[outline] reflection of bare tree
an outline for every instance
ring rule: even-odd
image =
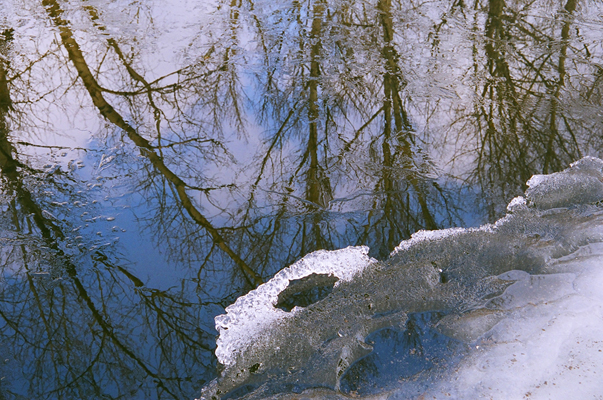
[[[568,43],[570,39],[569,32],[571,25],[571,14],[576,10],[577,0],[568,0],[564,8],[567,13],[562,14],[565,20],[561,30],[561,44],[558,57],[557,72],[558,74],[552,87],[552,96],[550,102],[549,128],[544,157],[543,173],[548,173],[560,170],[564,165],[564,160],[560,160],[557,155],[558,149],[563,151],[569,156],[577,159],[582,157],[579,144],[576,137],[568,123],[567,117],[557,115],[561,99],[560,93],[565,84],[566,69],[565,65],[567,57]],[[564,137],[557,125],[559,120],[564,120],[569,134]],[[574,148],[567,149],[568,145]]]
[[[409,199],[396,184],[398,180],[392,172],[399,166],[404,172],[404,180],[409,183],[407,190],[414,191],[420,208],[420,214],[423,219],[422,224],[410,215],[400,219],[409,223],[409,217],[416,220],[407,229],[404,236],[400,236],[393,228],[387,246],[394,246],[400,240],[419,228],[437,229],[437,225],[427,203],[426,196],[427,185],[420,178],[421,174],[429,174],[416,151],[416,142],[410,120],[403,103],[402,94],[405,83],[399,63],[399,56],[394,45],[394,29],[392,17],[392,5],[390,0],[380,0],[377,6],[383,37],[382,55],[385,65],[385,72],[383,76],[384,100],[383,110],[384,118],[383,137],[382,142],[383,168],[381,184],[384,186],[380,189],[386,193],[384,212],[386,218],[396,214],[395,209],[410,211],[410,204],[405,204],[405,200]],[[390,221],[392,227],[401,226],[394,222]],[[392,142],[395,150],[392,154],[391,146]]]
[[[7,70],[8,68],[8,48],[12,40],[13,30],[9,29],[5,29],[0,35],[0,140],[2,144],[0,146],[0,165],[3,171],[11,171],[17,167],[12,162],[12,154],[13,150],[8,141],[9,128],[8,123],[8,114],[13,108],[8,86]]]
[[[567,53],[571,51],[576,61],[581,59],[586,52],[573,46],[570,30],[576,2],[571,0],[566,3],[558,19],[542,19],[533,24],[519,17],[534,5],[525,5],[521,10],[498,0],[489,0],[486,5],[487,16],[484,32],[484,60],[474,59],[474,71],[478,74],[485,70],[488,74],[482,79],[477,79],[478,85],[476,91],[480,97],[471,114],[460,118],[457,122],[476,130],[477,147],[475,177],[487,196],[508,199],[522,192],[525,181],[535,173],[550,173],[581,157],[587,142],[583,140],[594,133],[588,123],[573,112],[573,104],[580,105],[581,99],[572,98],[566,71]],[[490,218],[495,218],[501,211],[495,207],[489,206]],[[474,56],[479,55],[479,49],[474,47]],[[559,42],[560,46],[548,46],[554,42]]]
[[[106,39],[107,47],[117,55],[116,64],[126,72],[123,81],[130,81],[131,89],[118,91],[101,88],[106,95],[117,95],[114,106],[121,100],[125,107],[122,116],[140,113],[141,109],[148,110],[153,119],[135,128],[129,121],[130,133],[146,140],[163,162],[164,166],[156,166],[157,159],[151,162],[154,168],[149,171],[144,167],[137,189],[145,193],[148,203],[148,214],[145,219],[157,242],[170,251],[170,258],[186,265],[194,265],[198,268],[197,281],[201,290],[210,285],[207,276],[219,275],[220,284],[225,286],[225,276],[232,275],[237,288],[242,277],[248,288],[261,283],[261,277],[255,272],[255,264],[244,261],[244,252],[231,245],[232,228],[215,226],[200,212],[202,205],[190,200],[198,193],[206,197],[209,204],[220,204],[211,198],[211,191],[232,188],[231,184],[214,184],[208,179],[202,178],[204,162],[213,162],[227,169],[230,157],[220,140],[225,120],[233,114],[238,128],[244,129],[242,112],[239,108],[239,92],[236,65],[231,59],[235,56],[239,13],[237,2],[233,0],[230,5],[231,10],[228,14],[231,46],[212,46],[196,64],[171,73],[178,78],[178,83],[163,86],[159,83],[165,77],[149,82],[137,69],[132,60],[133,56],[126,56],[119,43],[108,35],[96,8],[87,3],[84,7],[94,25]],[[212,116],[213,122],[207,123],[194,114],[206,114]],[[228,271],[233,260],[239,270]],[[132,174],[132,168],[129,164],[123,174]],[[177,189],[187,181],[185,190]],[[122,158],[131,159],[126,153]],[[199,224],[206,229],[199,231]]]
[[[3,243],[0,258],[3,276],[12,276],[10,284],[4,281],[0,301],[0,334],[2,343],[12,349],[12,357],[7,361],[18,370],[22,370],[26,378],[19,377],[13,382],[3,382],[1,392],[31,398],[79,398],[130,397],[143,393],[145,398],[158,397],[181,398],[192,390],[185,387],[194,384],[202,377],[211,362],[209,336],[200,329],[201,323],[197,314],[199,306],[192,303],[180,293],[154,291],[144,287],[144,283],[125,268],[114,262],[104,250],[77,250],[67,245],[71,230],[69,222],[55,218],[46,210],[52,208],[50,201],[35,190],[43,182],[45,191],[66,198],[66,204],[84,200],[76,181],[59,170],[50,175],[39,172],[18,160],[15,146],[11,143],[9,126],[11,106],[10,87],[7,83],[8,63],[0,58],[0,169],[2,173],[2,199],[5,203],[7,221],[0,221],[3,228]]]
[[[324,18],[325,6],[325,1],[317,1],[314,5],[312,23],[309,40],[311,48],[310,55],[310,74],[308,84],[309,95],[308,100],[308,112],[309,132],[307,152],[304,156],[310,159],[307,175],[307,189],[306,200],[319,205],[324,208],[332,198],[330,191],[331,190],[329,181],[318,161],[318,132],[319,110],[319,97],[318,90],[320,75],[320,64],[319,60],[321,49],[322,19]]]
[[[287,259],[272,261],[273,265],[283,266],[310,251],[322,248],[334,248],[352,244],[369,244],[380,255],[385,255],[403,239],[418,229],[435,229],[438,225],[433,207],[444,206],[437,218],[449,223],[451,214],[442,191],[434,182],[432,165],[420,150],[403,100],[405,83],[394,41],[394,27],[391,2],[380,2],[372,13],[363,12],[362,5],[353,6],[325,1],[315,1],[307,7],[293,7],[283,12],[282,24],[266,28],[267,22],[255,24],[269,31],[279,30],[278,40],[273,43],[262,35],[262,50],[273,52],[264,56],[267,75],[261,75],[260,115],[268,115],[277,123],[268,126],[270,134],[265,147],[257,159],[257,170],[242,220],[233,223],[251,227],[240,240],[249,242],[262,253],[256,256],[266,259],[266,249],[275,249],[277,244],[289,250]],[[350,185],[350,176],[355,176],[372,183],[355,188],[364,193],[349,200],[334,198],[336,187]],[[342,208],[355,208],[354,201],[359,198],[373,209],[351,217],[337,211]],[[360,69],[357,58],[377,60],[382,68]],[[258,214],[253,210],[264,202],[272,203],[274,215]],[[291,142],[300,150],[294,154],[286,154],[284,148]],[[352,167],[352,175],[343,175],[341,171]],[[384,124],[374,129],[381,117]],[[377,24],[370,20],[371,16],[377,18]],[[262,191],[263,181],[269,187]]]
[[[174,188],[176,194],[183,208],[193,220],[205,229],[217,246],[229,256],[244,273],[247,280],[252,284],[256,285],[262,282],[261,277],[254,271],[247,264],[233,249],[225,240],[221,234],[199,210],[194,204],[187,191],[191,188],[166,165],[162,157],[156,151],[149,141],[139,134],[105,99],[102,89],[92,74],[67,22],[62,17],[63,11],[55,0],[44,0],[42,3],[45,7],[50,17],[59,30],[62,41],[71,61],[76,69],[93,103],[104,117],[127,134],[128,138],[139,148],[142,155],[148,159],[151,163]]]

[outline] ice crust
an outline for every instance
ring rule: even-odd
[[[535,175],[527,182],[528,188],[526,195],[529,204],[540,209],[547,209],[570,206],[576,204],[594,203],[603,200],[603,161],[597,158],[591,157],[586,157],[576,162],[571,164],[570,168],[560,172],[547,175]]]
[[[390,253],[390,257],[395,255],[400,252],[410,249],[411,247],[420,243],[439,240],[467,232],[469,229],[461,228],[450,228],[434,231],[430,231],[422,230],[418,231],[411,235],[410,239],[403,241]]]
[[[256,340],[258,335],[280,320],[293,317],[296,311],[287,312],[275,307],[278,300],[278,296],[288,285],[290,281],[306,277],[313,273],[324,274],[333,274],[341,281],[350,281],[358,273],[377,260],[368,256],[369,248],[365,246],[350,247],[333,251],[318,250],[307,255],[292,265],[280,271],[270,280],[244,296],[239,297],[234,303],[226,308],[226,314],[220,315],[215,318],[215,326],[219,333],[215,354],[221,364],[225,366],[232,365],[239,353]]]
[[[416,398],[531,398],[542,399],[595,398],[603,393],[603,257],[603,209],[599,203],[603,198],[603,161],[588,156],[559,173],[535,176],[529,180],[525,197],[517,197],[509,203],[506,216],[495,223],[469,229],[455,228],[437,231],[420,231],[399,245],[385,262],[378,262],[368,256],[368,247],[357,247],[311,253],[226,309],[226,314],[216,317],[216,326],[220,334],[216,355],[224,368],[220,377],[204,388],[201,399],[219,399],[224,394],[241,387],[255,387],[243,399],[295,399],[300,398],[329,399],[349,398],[339,391],[339,379],[349,366],[371,352],[372,348],[364,340],[370,333],[389,326],[403,327],[407,313],[445,309],[445,315],[434,327],[442,333],[469,346],[470,351],[455,368],[384,386],[380,393],[353,396],[363,398],[397,399]],[[306,308],[297,307],[288,312],[275,308],[278,296],[290,282],[313,274],[334,274],[340,279],[330,296]]]

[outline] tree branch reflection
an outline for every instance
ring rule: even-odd
[[[5,81],[0,86],[0,169],[2,173],[2,198],[5,212],[0,222],[3,245],[0,255],[2,274],[0,302],[0,333],[3,345],[10,346],[12,355],[6,359],[12,367],[27,373],[28,381],[18,379],[12,382],[3,382],[2,393],[35,398],[59,398],[129,396],[137,392],[145,392],[147,397],[167,397],[178,399],[190,391],[186,386],[198,382],[211,364],[209,335],[200,329],[197,313],[199,306],[182,299],[181,294],[149,290],[139,278],[117,263],[111,261],[110,250],[91,250],[85,247],[73,246],[72,215],[58,217],[47,211],[53,207],[52,197],[67,204],[91,204],[76,178],[58,169],[49,174],[29,167],[24,160],[18,162],[16,148],[11,142],[10,128],[12,107],[9,85],[6,80],[9,64],[0,57],[0,76]],[[146,342],[156,342],[155,350],[149,354]],[[140,382],[133,387],[130,377],[139,376]]]

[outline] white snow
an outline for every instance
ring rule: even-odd
[[[527,204],[525,198],[521,196],[519,196],[512,199],[507,206],[507,210],[510,214],[511,213],[521,210],[527,207]]]
[[[446,398],[469,399],[485,398],[506,399],[603,399],[603,263],[603,243],[595,243],[584,246],[567,257],[549,262],[550,275],[531,276],[524,272],[515,271],[505,274],[506,278],[519,279],[504,294],[503,308],[511,311],[510,315],[496,325],[483,341],[475,345],[475,353],[464,361],[445,381],[441,381],[424,394],[424,398],[442,399]]]
[[[402,251],[410,248],[418,243],[430,241],[434,241],[442,239],[448,237],[456,235],[469,231],[471,229],[459,228],[447,228],[449,229],[444,229],[432,231],[421,230],[416,232],[412,234],[410,239],[402,241],[390,254],[390,257]]]

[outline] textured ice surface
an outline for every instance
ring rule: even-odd
[[[404,250],[406,250],[417,244],[421,242],[425,242],[434,241],[453,236],[457,234],[465,233],[468,229],[460,228],[450,228],[448,229],[443,229],[435,231],[429,231],[421,230],[414,233],[409,240],[402,241],[399,246],[397,246],[389,256],[392,256]]]
[[[525,198],[521,196],[518,196],[511,200],[507,207],[507,211],[510,213],[516,212],[524,210],[527,206],[527,204]]]
[[[567,169],[561,172],[548,175],[537,175],[532,177],[527,183],[529,187],[526,192],[526,196],[529,204],[541,209],[547,209],[559,207],[566,207],[578,204],[596,203],[603,200],[603,161],[593,157],[586,157],[574,163]]]
[[[275,307],[278,301],[279,293],[286,289],[290,281],[296,280],[314,274],[332,274],[343,281],[349,281],[359,272],[375,261],[368,256],[369,247],[359,246],[333,251],[317,251],[307,255],[293,265],[280,271],[272,279],[246,295],[241,297],[232,305],[226,308],[226,313],[215,318],[216,327],[220,335],[217,341],[216,355],[220,363],[225,366],[231,365],[234,361],[237,354],[258,339],[256,335],[263,333],[270,325],[295,314],[295,310],[290,313]]]
[[[367,256],[368,249],[361,247],[313,253],[276,275],[272,280],[240,299],[215,321],[220,333],[217,355],[224,368],[219,377],[204,389],[201,398],[290,399],[342,399],[350,396],[370,399],[443,398],[595,398],[603,393],[603,281],[603,225],[601,160],[586,157],[561,173],[532,177],[526,196],[511,200],[507,216],[493,224],[476,228],[418,232],[394,250],[387,261],[377,262]],[[289,282],[313,274],[333,274],[339,278],[331,293],[311,304],[287,312],[274,307]],[[381,359],[371,338],[395,341],[379,345],[390,358]],[[449,361],[435,363],[438,357]]]
[[[482,340],[474,344],[474,353],[469,357],[446,378],[422,393],[427,398],[442,399],[446,398],[565,399],[597,399],[603,395],[603,293],[603,244],[597,243],[583,246],[568,256],[549,261],[546,268],[551,275],[523,276],[506,291],[500,304],[509,313]],[[404,398],[402,391],[392,398]]]

